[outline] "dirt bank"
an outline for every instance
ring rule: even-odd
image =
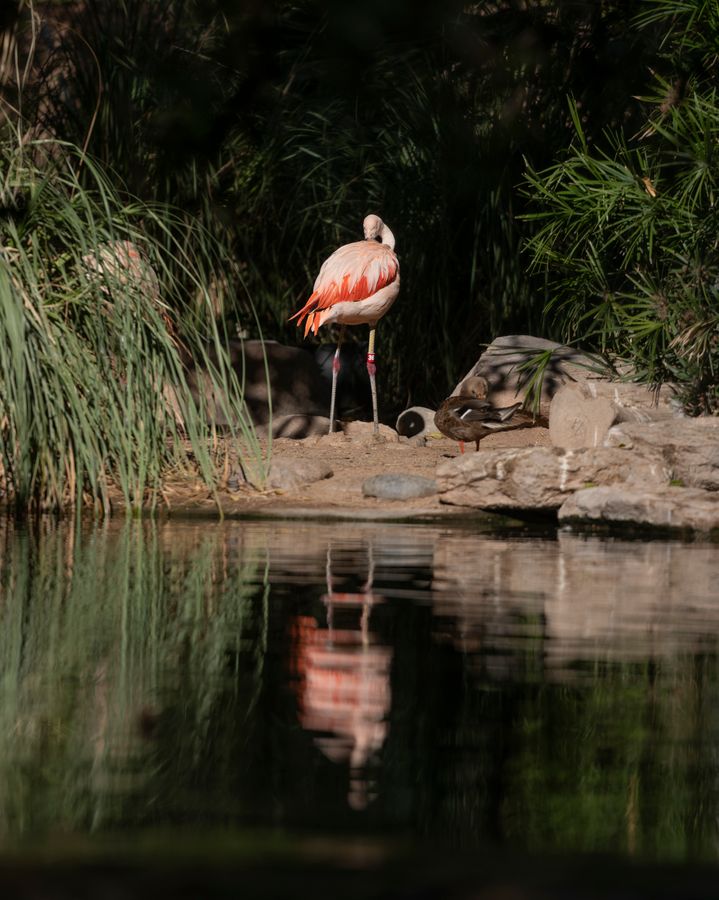
[[[218,493],[223,513],[228,516],[284,516],[288,517],[317,516],[360,519],[466,517],[467,510],[441,504],[437,496],[398,501],[363,496],[362,485],[371,476],[390,473],[416,475],[433,478],[437,464],[441,459],[458,455],[459,445],[445,438],[430,438],[424,446],[402,441],[351,440],[340,434],[334,436],[312,437],[301,440],[277,439],[272,442],[272,458],[275,463],[321,462],[328,465],[332,472],[330,477],[292,488],[259,491],[236,477],[231,477]],[[217,515],[217,505],[203,485],[179,478],[167,482],[163,495],[163,509],[171,515]],[[506,447],[549,446],[548,429],[536,427],[491,435],[482,440],[482,449]],[[474,452],[473,447],[467,447],[466,452]]]

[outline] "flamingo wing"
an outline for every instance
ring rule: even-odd
[[[338,248],[323,264],[315,282],[312,294],[307,302],[291,319],[298,319],[298,326],[305,320],[305,336],[311,328],[316,334],[315,314],[341,302],[365,300],[395,280],[399,270],[399,263],[394,252],[389,246],[372,241],[366,240],[351,243]]]

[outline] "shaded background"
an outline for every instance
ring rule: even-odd
[[[218,308],[245,333],[301,344],[301,335],[287,317],[305,300],[321,262],[337,244],[357,239],[365,213],[378,211],[395,231],[402,270],[401,298],[378,331],[380,383],[385,409],[439,401],[479,355],[483,343],[502,333],[521,332],[558,336],[543,319],[544,285],[530,282],[519,246],[530,225],[519,220],[526,202],[518,188],[527,161],[537,170],[555,160],[572,136],[567,96],[575,97],[590,142],[610,126],[631,134],[646,117],[638,100],[656,62],[657,31],[632,26],[641,3],[581,1],[469,3],[400,0],[274,3],[231,0],[204,3],[90,0],[84,3],[36,3],[37,31],[33,38],[28,9],[3,11],[5,31],[16,35],[33,73],[22,99],[22,113],[36,131],[70,140],[110,167],[130,192],[146,200],[170,201],[198,218],[223,244],[237,265],[220,278]],[[6,53],[4,77],[6,96],[12,93]],[[365,329],[353,329],[354,340],[365,340]]]

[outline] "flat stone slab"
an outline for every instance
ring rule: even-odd
[[[567,524],[632,524],[665,528],[690,529],[702,532],[719,531],[719,493],[705,490],[670,486],[639,490],[614,485],[580,490],[565,501],[558,513],[559,522]]]
[[[405,500],[430,496],[437,493],[437,484],[435,480],[422,476],[398,473],[384,473],[366,479],[362,485],[362,493],[367,496],[391,500]]]
[[[719,417],[684,418],[665,422],[637,423],[624,422],[610,428],[604,446],[628,449],[638,453],[648,450],[660,450],[672,471],[672,478],[682,482],[684,486],[719,491]]]
[[[560,508],[570,494],[587,487],[610,484],[634,485],[643,488],[667,486],[671,479],[671,471],[658,448],[648,448],[641,453],[614,448],[587,448],[574,450],[552,447],[510,448],[474,452],[440,463],[437,467],[436,477],[441,502],[484,509],[554,510]]]

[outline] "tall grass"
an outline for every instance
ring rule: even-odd
[[[91,503],[108,512],[115,493],[130,507],[156,504],[162,473],[175,466],[192,467],[213,491],[219,478],[203,399],[195,400],[188,387],[184,364],[188,355],[208,371],[216,398],[220,397],[228,420],[236,423],[229,436],[242,444],[242,452],[261,456],[242,397],[242,388],[225,359],[225,339],[212,314],[211,277],[222,267],[215,246],[197,223],[188,223],[164,205],[144,203],[121,195],[91,159],[71,146],[52,141],[6,140],[0,148],[4,224],[0,263],[0,480],[5,502],[19,508],[54,508]]]

